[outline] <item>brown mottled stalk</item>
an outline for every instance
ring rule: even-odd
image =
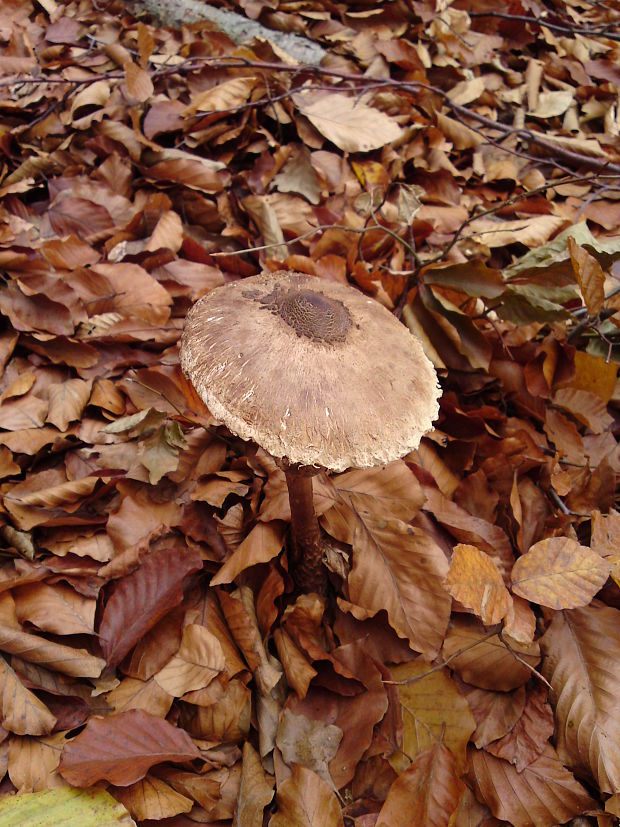
[[[304,592],[317,592],[323,595],[327,589],[327,573],[322,561],[322,544],[320,530],[313,502],[312,478],[317,472],[313,469],[304,469],[285,468],[291,512],[291,531],[294,549],[294,557],[291,568],[293,577],[298,587]]]

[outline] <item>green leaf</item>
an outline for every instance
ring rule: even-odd
[[[16,825],[28,825],[28,827],[103,827],[112,827],[117,824],[123,827],[135,827],[135,823],[123,805],[118,802],[106,791],[99,789],[80,790],[69,787],[0,798],[0,827],[16,827]]]
[[[552,265],[561,265],[560,269],[568,275],[573,272],[567,245],[569,236],[573,238],[577,244],[586,248],[599,262],[603,268],[607,268],[620,257],[620,239],[614,239],[605,243],[601,242],[593,236],[585,222],[581,222],[565,230],[548,243],[540,247],[531,250],[503,271],[505,279],[510,280],[517,276],[523,277],[538,274],[541,268],[546,268]]]
[[[134,435],[140,435],[150,431],[157,427],[167,416],[167,414],[151,407],[128,416],[123,417],[109,424],[102,429],[103,433],[113,434],[134,431]]]
[[[433,284],[451,288],[473,297],[496,298],[500,296],[506,288],[500,271],[490,268],[483,262],[478,260],[441,267],[431,268],[423,271],[423,282],[428,285]]]
[[[534,322],[551,322],[572,317],[570,313],[561,304],[552,300],[553,296],[553,289],[550,285],[547,288],[533,284],[527,285],[516,285],[508,289],[502,298],[501,305],[495,309],[500,317],[518,324],[528,324]],[[575,295],[578,295],[575,284]]]

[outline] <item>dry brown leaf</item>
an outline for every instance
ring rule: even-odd
[[[464,544],[459,544],[454,547],[449,570],[444,583],[452,597],[474,612],[485,625],[496,625],[507,615],[511,602],[510,594],[504,585],[501,574],[493,559],[475,546]]]
[[[573,539],[564,537],[552,537],[540,541],[530,547],[529,551],[515,562],[511,576],[513,591],[525,599],[555,609],[569,609],[585,606],[590,602],[607,580],[610,570],[610,564],[589,548],[581,545]]]
[[[53,472],[44,471],[38,474],[32,474],[25,482],[14,485],[4,497],[4,504],[11,514],[16,525],[26,531],[49,520],[51,510],[70,506],[92,493],[99,480],[97,476],[86,476],[76,480],[65,481],[62,476]]]
[[[350,601],[365,610],[355,615],[361,620],[383,610],[387,611],[390,623],[399,636],[408,638],[413,649],[432,657],[436,655],[442,643],[450,612],[451,600],[441,585],[449,567],[443,552],[429,535],[398,520],[376,520],[366,517],[363,522],[359,519],[353,540],[354,562],[349,578]]]
[[[70,422],[80,419],[90,397],[92,383],[77,379],[71,379],[64,382],[50,385],[49,390],[49,407],[46,420],[54,425],[61,431],[66,431]]]
[[[546,91],[539,94],[537,103],[534,109],[530,109],[529,116],[546,119],[556,117],[563,114],[572,104],[574,97],[574,92],[570,89],[557,91]]]
[[[190,103],[183,113],[187,115],[199,112],[219,112],[223,113],[228,110],[232,110],[246,102],[258,80],[255,76],[233,78],[192,96]]]
[[[330,91],[325,93],[311,91],[299,93],[293,96],[293,101],[301,113],[306,116],[320,133],[331,141],[341,150],[351,152],[365,152],[382,147],[386,144],[396,140],[401,136],[402,130],[396,121],[379,110],[356,98]]]
[[[264,809],[271,801],[273,797],[273,783],[269,783],[266,777],[258,755],[251,745],[247,741],[243,748],[243,760],[238,802],[233,822],[233,827],[262,827]]]
[[[498,692],[485,690],[472,686],[461,681],[458,687],[466,699],[477,725],[471,740],[480,750],[492,742],[500,739],[509,734],[523,713],[526,697],[526,690],[524,686],[508,692]]]
[[[66,733],[56,733],[43,737],[32,737],[12,738],[9,745],[8,760],[8,774],[19,794],[27,793],[68,786],[66,781],[61,777],[57,771],[63,747],[66,741]]]
[[[508,822],[515,827],[553,827],[587,811],[596,806],[593,800],[567,769],[562,764],[552,747],[548,744],[541,756],[520,773],[509,763],[493,756],[483,750],[470,749],[471,773],[478,797],[485,801],[495,816]]]
[[[605,300],[605,275],[599,262],[582,247],[577,244],[574,238],[569,237],[567,243],[575,277],[579,285],[589,316],[595,316],[600,312]]]
[[[300,699],[306,696],[311,681],[317,672],[284,629],[274,629],[274,640],[280,661],[284,669],[288,684],[297,694]]]
[[[457,775],[454,756],[443,744],[437,743],[418,756],[407,770],[400,775],[392,785],[376,822],[377,827],[443,827],[448,824],[466,788]]]
[[[60,773],[72,786],[87,787],[102,779],[119,786],[128,786],[144,777],[151,766],[166,761],[185,761],[199,758],[200,754],[187,733],[164,720],[155,717],[141,710],[130,710],[104,719],[91,718],[82,732],[66,744],[60,761]]]
[[[36,380],[36,375],[33,371],[29,373],[22,373],[11,382],[0,395],[0,402],[4,402],[6,399],[20,397],[27,393],[33,386]]]
[[[27,396],[5,400],[0,407],[0,428],[12,431],[18,431],[25,429],[37,428],[43,425],[48,408],[49,403],[31,394]]]
[[[95,678],[100,675],[105,665],[105,660],[92,655],[84,649],[75,648],[48,640],[42,637],[0,624],[0,649],[6,652],[17,655],[30,662],[36,663],[70,676]]]
[[[355,469],[331,477],[329,481],[330,485],[315,494],[315,500],[319,499],[319,513],[324,513],[321,521],[324,528],[334,537],[343,542],[352,543],[356,524],[350,513],[382,519],[387,513],[408,523],[424,504],[424,495],[417,480],[411,470],[404,461],[398,460],[385,466],[366,469]]]
[[[482,76],[459,82],[448,91],[447,96],[453,103],[463,105],[470,103],[480,97],[484,91],[485,87],[484,79]]]
[[[620,792],[620,703],[616,688],[620,679],[620,659],[614,655],[620,650],[620,611],[597,603],[583,608],[556,613],[541,642],[544,655],[542,672],[552,685],[551,701],[555,709],[557,749],[561,759],[575,769],[592,775],[603,792],[611,793]]]
[[[612,360],[608,362],[602,357],[578,350],[574,353],[575,374],[567,383],[560,383],[559,387],[569,387],[595,394],[601,398],[604,403],[608,403],[614,392],[618,370],[618,365]]]
[[[541,215],[536,217],[520,220],[502,221],[483,218],[474,220],[469,227],[470,234],[473,239],[491,248],[496,248],[515,243],[520,243],[531,248],[542,246],[559,229],[565,224],[564,218],[548,215]]]
[[[121,712],[131,709],[140,709],[163,718],[167,716],[174,699],[171,695],[160,687],[152,677],[145,681],[128,677],[121,681],[118,685],[106,694],[106,701],[110,708],[117,712]]]
[[[61,584],[49,586],[44,583],[33,583],[15,590],[16,612],[20,623],[28,622],[42,630],[62,635],[75,634],[93,634],[96,608],[96,600],[81,595],[68,586]]]
[[[142,67],[138,66],[132,62],[128,62],[124,67],[125,71],[125,84],[130,97],[136,101],[142,103],[146,101],[153,95],[154,89],[153,83],[147,71]]]
[[[553,398],[554,404],[570,413],[580,422],[596,434],[602,433],[610,428],[613,422],[612,416],[608,413],[606,404],[599,395],[586,390],[570,388],[562,388],[555,391]]]
[[[153,278],[148,272],[138,265],[126,263],[100,263],[93,268],[97,274],[101,275],[109,282],[113,299],[113,307],[125,318],[133,318],[161,325],[166,323],[169,317],[172,299],[168,291]]]
[[[227,741],[234,742],[241,742],[248,737],[250,727],[252,707],[252,697],[251,690],[239,680],[235,679],[231,681],[216,702],[212,702],[205,706],[186,707],[181,713],[180,724],[188,732],[195,737],[217,742]]]
[[[465,651],[455,656],[450,665],[464,681],[480,688],[503,691],[509,691],[527,683],[531,675],[530,669],[513,655],[496,635],[484,641],[485,632],[478,622],[472,619],[456,617],[452,621],[442,651],[444,660],[462,650]],[[537,643],[526,645],[510,641],[511,647],[519,657],[531,666],[536,667],[540,659],[540,650]]]
[[[157,223],[145,248],[148,251],[155,251],[163,248],[168,249],[177,254],[183,244],[183,225],[180,217],[176,212],[169,210],[164,213]]]
[[[337,753],[343,734],[339,727],[319,721],[313,721],[302,715],[296,715],[286,708],[281,716],[276,737],[276,743],[282,754],[283,760],[291,767],[296,764],[306,767],[316,773],[334,790],[334,783],[329,772],[328,764]]]
[[[547,742],[554,732],[554,718],[552,710],[547,701],[547,689],[539,682],[528,688],[527,697],[523,712],[511,731],[499,740],[486,746],[486,750],[497,757],[514,764],[518,772],[522,772],[526,767],[538,758],[545,748]]]
[[[267,562],[279,554],[283,547],[285,532],[285,524],[279,521],[272,521],[267,523],[259,522],[254,527],[247,535],[243,541],[228,559],[211,580],[211,586],[232,582],[237,575],[251,566]]]
[[[437,124],[440,130],[453,145],[457,149],[465,149],[474,148],[481,145],[485,140],[482,135],[460,122],[441,113],[437,113]]]
[[[46,735],[50,733],[56,724],[56,718],[39,698],[23,685],[14,671],[1,656],[0,659],[0,683],[1,723],[4,729],[19,735]]]
[[[148,819],[159,820],[172,817],[181,813],[189,813],[194,804],[193,800],[176,791],[164,781],[156,776],[148,775],[147,777],[126,787],[117,787],[112,791],[115,798],[120,801],[133,817],[139,820],[144,820]]]
[[[278,786],[276,797],[278,810],[269,822],[269,827],[339,827],[344,827],[342,812],[337,798],[326,782],[311,770],[294,764],[291,776]]]
[[[225,667],[225,659],[219,640],[204,627],[194,624],[190,624],[183,629],[183,636],[179,650],[167,664],[153,677],[157,684],[167,693],[172,696],[178,697],[193,690],[206,687]]]

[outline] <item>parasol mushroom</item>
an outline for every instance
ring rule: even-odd
[[[279,271],[240,280],[215,289],[192,306],[186,320],[181,345],[181,368],[215,418],[244,440],[252,440],[276,458],[285,472],[291,510],[291,529],[294,553],[293,577],[301,590],[324,592],[328,580],[322,560],[321,534],[313,503],[312,476],[323,469],[335,471],[389,463],[416,448],[438,414],[439,389],[435,372],[417,339],[380,304],[351,286],[286,271]]]

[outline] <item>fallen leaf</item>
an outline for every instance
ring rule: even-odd
[[[291,776],[278,786],[276,796],[278,811],[269,820],[269,827],[327,827],[345,827],[338,799],[326,782],[310,769],[294,764]]]
[[[325,93],[315,92],[301,92],[293,96],[293,101],[300,112],[306,116],[319,132],[331,141],[341,150],[351,152],[367,152],[373,149],[377,149],[399,138],[403,132],[397,122],[379,110],[370,106],[359,99],[334,92]]]
[[[432,668],[421,660],[390,668],[391,678],[398,683],[397,689],[403,715],[403,736],[402,751],[390,756],[390,764],[398,771],[406,768],[412,759],[436,744],[442,743],[453,753],[458,772],[465,771],[467,742],[477,726],[467,702],[445,670],[428,671]]]
[[[103,719],[91,718],[82,732],[66,744],[61,756],[59,772],[72,786],[87,787],[103,779],[118,786],[126,787],[143,778],[150,767],[165,761],[179,762],[190,761],[201,756],[186,732],[161,719],[140,710],[131,710]]]
[[[243,761],[238,803],[233,822],[233,827],[262,827],[264,809],[271,801],[273,797],[273,786],[267,780],[258,755],[251,745],[246,741],[243,750]]]
[[[391,786],[387,798],[378,815],[377,827],[442,827],[449,822],[465,790],[465,785],[457,776],[454,755],[443,745],[439,742],[418,755],[409,768],[402,773]]]
[[[172,658],[154,677],[155,682],[169,695],[178,697],[193,690],[206,687],[219,673],[225,669],[225,660],[222,648],[217,638],[203,626],[189,624],[183,630],[183,636],[178,652]]]
[[[540,541],[530,547],[529,551],[515,562],[511,576],[513,591],[525,599],[555,609],[569,609],[588,605],[609,577],[610,565],[597,554],[590,549],[569,538],[563,537],[552,537]]]
[[[296,715],[286,708],[281,716],[276,737],[276,743],[282,754],[282,758],[289,766],[300,765],[312,770],[334,790],[334,784],[329,772],[328,765],[335,755],[342,739],[343,733],[339,727],[333,725],[311,720],[302,715]]]
[[[620,611],[597,603],[586,607],[555,613],[551,623],[540,643],[544,654],[542,672],[552,685],[551,699],[555,710],[557,747],[560,757],[569,766],[593,776],[603,792],[612,793],[620,789],[620,715],[617,695],[611,688],[620,677],[620,661],[609,654],[620,648]]]
[[[104,655],[108,664],[118,664],[141,637],[183,599],[182,584],[184,577],[202,567],[202,560],[197,552],[182,548],[169,548],[150,553],[136,571],[122,579],[106,605],[99,630]]]
[[[511,600],[499,570],[493,559],[475,546],[458,543],[454,548],[449,570],[444,583],[451,596],[473,611],[485,625],[496,625],[507,615]]]
[[[470,749],[471,771],[477,796],[487,803],[495,817],[507,821],[515,827],[553,827],[587,811],[595,805],[588,793],[562,764],[552,747],[547,745],[542,755],[520,773],[509,763],[493,756],[483,750]]]

